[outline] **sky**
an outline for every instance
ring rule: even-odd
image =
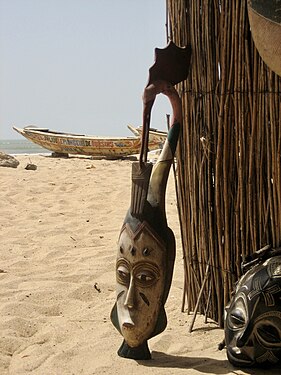
[[[0,139],[21,139],[20,135],[13,130],[12,126],[23,127],[29,125],[33,125],[59,131],[102,136],[125,136],[133,134],[126,128],[128,124],[139,126],[142,121],[142,94],[148,79],[148,69],[154,62],[154,49],[166,47],[166,0],[0,0]],[[151,126],[162,130],[166,130],[166,115],[172,111],[166,96],[158,96],[153,108]]]

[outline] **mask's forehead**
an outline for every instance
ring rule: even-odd
[[[117,257],[123,257],[127,258],[130,262],[134,262],[142,260],[149,261],[153,261],[159,263],[160,259],[163,259],[165,255],[165,247],[163,243],[157,237],[150,228],[149,225],[144,222],[140,226],[137,231],[133,232],[131,228],[128,223],[124,225],[121,231],[118,243],[118,250]]]

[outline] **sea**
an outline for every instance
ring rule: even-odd
[[[0,152],[2,152],[8,154],[16,155],[21,154],[50,154],[51,152],[27,140],[23,139],[21,140],[0,140]]]

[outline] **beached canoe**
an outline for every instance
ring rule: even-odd
[[[150,128],[149,131],[149,138],[151,142],[152,138],[154,141],[158,141],[159,143],[163,145],[167,137],[167,133],[166,131],[162,131],[154,128]],[[132,131],[135,136],[142,136],[142,126],[135,128],[132,126],[128,125],[128,128]]]
[[[47,128],[41,128],[33,126],[28,126],[22,129],[15,127],[12,128],[29,140],[54,153],[61,154],[74,154],[96,156],[100,156],[112,158],[119,158],[137,154],[140,152],[141,138],[136,128],[129,126],[127,127],[136,135],[131,137],[108,137],[90,136],[52,131]],[[163,139],[152,133],[149,140],[149,150],[155,150],[163,147]]]

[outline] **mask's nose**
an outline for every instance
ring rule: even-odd
[[[237,347],[241,348],[247,344],[247,346],[251,346],[252,342],[249,340],[251,335],[251,330],[252,328],[249,324],[244,331],[237,339],[237,344],[236,342]]]
[[[131,278],[129,287],[128,291],[124,304],[128,309],[132,309],[136,307],[135,292],[135,288],[133,278]]]

